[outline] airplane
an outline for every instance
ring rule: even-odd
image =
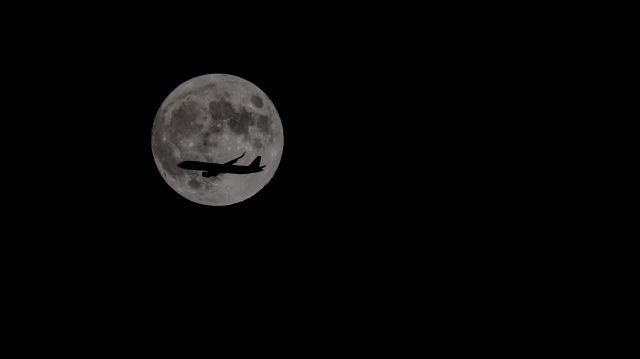
[[[248,166],[243,166],[235,165],[233,164],[245,155],[245,152],[242,155],[232,160],[222,164],[193,161],[184,161],[178,164],[178,167],[189,170],[203,171],[201,175],[204,177],[209,177],[216,176],[221,173],[242,174],[256,173],[262,171],[265,165],[261,166],[260,165],[261,156],[257,156]]]

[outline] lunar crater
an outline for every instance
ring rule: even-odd
[[[262,108],[263,104],[262,98],[256,95],[254,95],[251,97],[251,101],[255,107],[260,108]]]
[[[197,179],[193,178],[188,182],[188,183],[190,187],[194,189],[198,189],[202,187],[202,184]]]

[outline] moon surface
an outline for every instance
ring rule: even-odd
[[[225,74],[210,74],[193,78],[181,84],[168,95],[157,112],[152,129],[152,151],[157,168],[168,185],[182,196],[193,202],[213,206],[225,206],[246,200],[262,189],[275,174],[283,152],[284,139],[282,123],[274,105],[264,92],[250,82],[239,77]],[[221,163],[229,161],[243,154],[247,153],[235,165],[246,166],[258,156],[262,156],[260,164],[266,166],[262,172],[247,174],[219,174],[214,177],[202,177],[201,172],[181,169],[176,165],[185,160]]]

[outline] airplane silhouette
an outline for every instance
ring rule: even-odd
[[[245,152],[240,156],[232,160],[222,164],[193,161],[184,161],[178,164],[178,167],[189,170],[203,171],[201,176],[206,177],[216,176],[221,173],[244,174],[254,173],[262,171],[265,165],[261,166],[260,165],[261,156],[257,156],[248,166],[243,166],[235,165],[233,164],[245,155]]]

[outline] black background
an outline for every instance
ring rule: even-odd
[[[4,79],[9,79],[10,119],[7,124],[7,179],[18,182],[11,185],[11,220],[24,240],[13,241],[30,260],[90,281],[108,280],[138,289],[186,282],[194,289],[211,280],[311,291],[310,283],[338,286],[346,291],[384,284],[412,291],[417,277],[430,272],[436,282],[470,267],[491,268],[491,259],[513,244],[501,238],[535,234],[535,225],[518,225],[530,219],[518,206],[536,193],[536,186],[523,190],[518,181],[537,175],[518,168],[518,148],[528,139],[526,121],[536,116],[535,109],[525,104],[518,85],[540,74],[520,62],[536,55],[517,45],[526,42],[528,34],[505,31],[511,24],[493,25],[475,17],[471,9],[426,12],[382,9],[284,11],[270,17],[257,10],[253,16],[233,16],[224,10],[206,11],[175,9],[163,15],[96,10],[65,22],[45,16],[19,25],[7,25],[8,56]],[[167,95],[183,81],[208,73],[228,73],[247,79],[261,88],[274,103],[282,119],[285,143],[281,163],[270,184],[249,200],[227,207],[208,207],[189,202],[171,189],[157,171],[151,151],[151,129],[156,112]],[[516,251],[507,260],[518,261],[526,253]]]
[[[572,102],[573,87],[588,87],[590,69],[579,68],[585,56],[567,56],[584,30],[565,19],[597,19],[568,11],[484,5],[451,4],[448,9],[384,4],[360,6],[270,5],[267,9],[243,2],[238,9],[157,3],[141,9],[113,6],[28,4],[26,11],[4,10],[0,21],[2,100],[3,209],[0,260],[7,312],[19,318],[9,332],[30,338],[21,349],[36,347],[31,332],[51,339],[45,348],[76,347],[81,342],[100,349],[124,342],[165,350],[181,331],[195,344],[219,341],[247,344],[246,336],[257,334],[267,343],[259,348],[296,343],[313,350],[337,343],[394,353],[430,339],[455,348],[500,347],[530,337],[539,341],[540,333],[573,332],[572,323],[591,329],[580,303],[593,296],[592,279],[603,278],[601,255],[583,255],[581,251],[599,251],[602,244],[585,241],[576,231],[594,226],[572,207],[591,201],[590,190],[575,189],[584,181],[564,176],[585,153],[569,139],[580,138],[598,142],[599,136],[579,136],[588,116],[575,116],[574,108],[592,109],[592,103]],[[282,118],[285,144],[281,163],[271,182],[254,197],[230,207],[209,207],[189,202],[170,189],[157,171],[151,151],[151,127],[160,104],[175,87],[192,77],[210,73],[229,73],[252,81],[270,97]],[[104,327],[106,343],[92,344],[103,338],[87,328]],[[517,330],[530,324],[534,335]],[[597,32],[585,38],[589,47]],[[180,345],[180,354],[192,345]],[[217,342],[205,350],[218,350]]]

